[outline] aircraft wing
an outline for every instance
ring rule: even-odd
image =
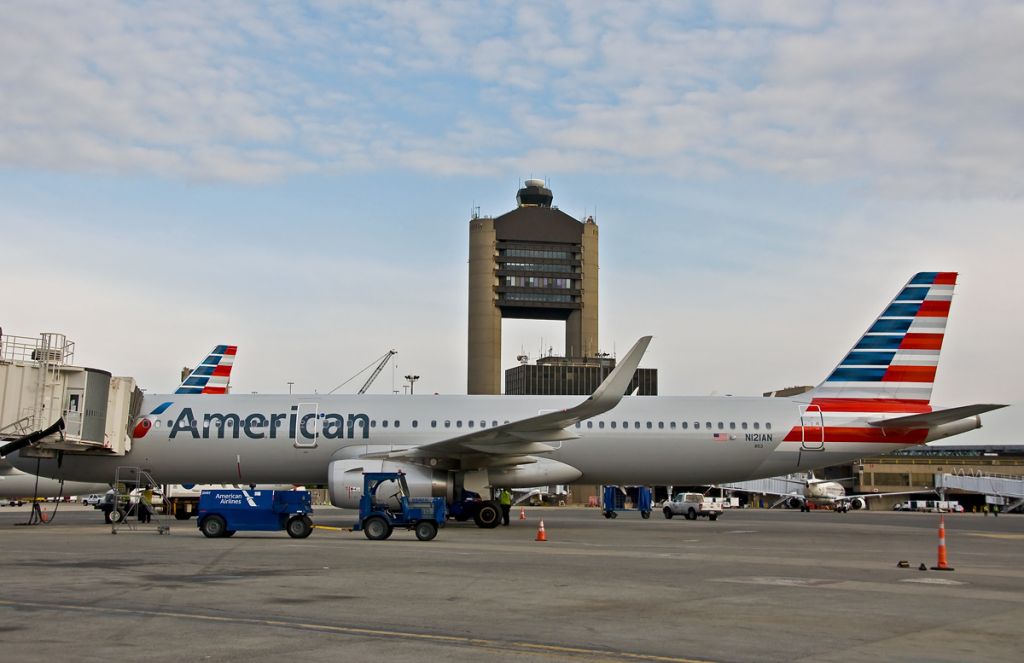
[[[620,402],[651,340],[652,336],[644,336],[638,340],[591,396],[576,406],[563,410],[547,412],[505,424],[405,450],[370,456],[385,458],[416,458],[431,457],[458,458],[475,455],[500,456],[522,456],[553,451],[557,448],[548,444],[579,437],[577,433],[567,429],[578,422],[599,415],[612,409]]]
[[[871,421],[869,425],[886,428],[931,427],[978,415],[1008,406],[1004,404],[976,404],[933,411],[928,413],[913,414],[907,416]]]

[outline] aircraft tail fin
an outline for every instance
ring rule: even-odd
[[[927,405],[930,401],[941,348],[957,276],[957,272],[921,272],[913,276],[829,376],[808,395],[815,399],[867,399]]]
[[[228,392],[232,367],[237,350],[237,346],[231,345],[217,345],[206,357],[182,382],[174,394],[224,394]]]

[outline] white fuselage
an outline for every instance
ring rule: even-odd
[[[46,476],[88,481],[111,481],[118,466],[142,467],[161,483],[269,483],[326,484],[330,461],[428,444],[578,404],[582,397],[508,396],[436,396],[146,395],[141,412],[149,420],[148,429],[133,440],[131,451],[122,457],[65,453],[60,461],[43,459],[39,472]],[[582,473],[578,483],[638,485],[697,485],[775,476],[894,450],[907,445],[879,441],[832,442],[818,430],[802,443],[801,402],[780,398],[705,397],[625,397],[614,409],[569,428],[578,438],[552,443],[556,450],[543,456],[572,466]],[[852,414],[827,425],[865,426],[863,415]],[[18,467],[35,470],[37,460],[14,453],[11,459]]]

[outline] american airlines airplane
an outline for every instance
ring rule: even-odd
[[[952,272],[924,272],[914,275],[827,378],[812,391],[790,398],[736,397],[623,397],[651,337],[642,337],[590,397],[544,396],[245,395],[203,394],[203,376],[196,376],[193,394],[145,395],[130,451],[123,457],[63,453],[62,459],[42,459],[39,472],[47,477],[109,482],[118,466],[140,466],[161,483],[281,483],[326,485],[335,506],[357,508],[365,471],[404,471],[414,497],[444,496],[461,519],[473,517],[478,526],[490,528],[499,522],[500,509],[493,501],[468,499],[467,485],[512,488],[571,483],[639,485],[701,485],[777,476],[874,455],[955,435],[981,427],[980,414],[1004,406],[985,404],[938,408],[929,403],[957,274]],[[8,456],[16,466],[33,472],[37,463],[29,447]]]

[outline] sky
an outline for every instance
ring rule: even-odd
[[[745,395],[822,380],[912,274],[918,271],[959,271],[960,276],[933,398],[937,404],[1010,403],[1016,406],[985,416],[986,428],[955,439],[964,443],[1019,443],[1024,414],[1024,271],[1019,268],[1024,241],[1024,5],[1018,2],[829,2],[825,0],[688,2],[453,2],[8,2],[0,16],[0,267],[0,324],[7,335],[60,331],[76,342],[75,362],[134,377],[151,392],[175,389],[181,371],[219,342],[240,345],[232,380],[235,393],[326,392],[393,347],[400,353],[370,392],[403,391],[404,374],[418,374],[417,393],[466,393],[468,221],[474,209],[493,217],[511,210],[523,179],[546,178],[559,208],[577,218],[594,215],[600,228],[600,344],[606,352],[624,352],[641,334],[656,336],[642,365],[658,368],[660,394]],[[557,322],[505,321],[503,366],[520,354],[563,353],[564,334]]]

